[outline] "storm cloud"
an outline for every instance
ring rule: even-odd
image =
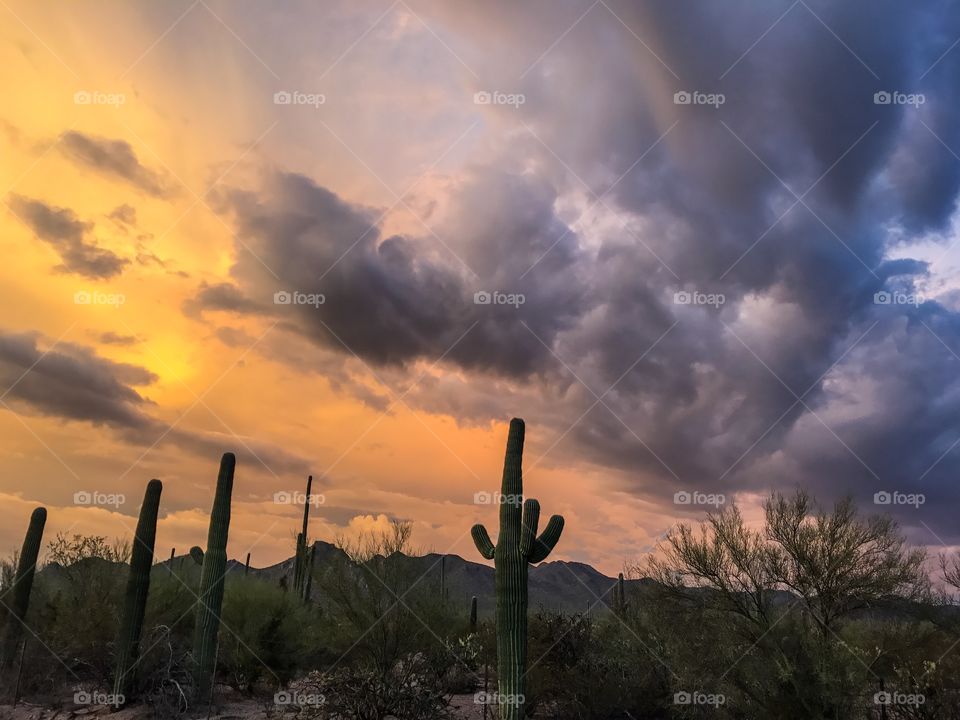
[[[947,3],[725,3],[644,4],[612,2],[489,3],[455,11],[446,2],[416,4],[477,77],[474,92],[497,88],[526,96],[522,107],[481,106],[485,121],[508,130],[452,183],[443,211],[423,234],[386,235],[380,209],[359,207],[303,175],[265,170],[260,185],[223,190],[216,201],[239,238],[229,285],[202,287],[189,307],[269,316],[319,345],[391,369],[438,361],[461,374],[454,381],[425,381],[409,398],[423,408],[470,419],[525,415],[529,427],[541,427],[549,463],[585,462],[608,468],[623,489],[664,503],[681,488],[736,493],[800,483],[827,498],[848,491],[867,504],[878,491],[915,491],[945,501],[922,516],[943,538],[960,539],[943,509],[960,498],[952,480],[960,471],[959,318],[945,294],[924,296],[937,269],[914,251],[931,238],[948,252],[960,179],[960,90],[960,51],[950,47],[960,32],[960,15]],[[484,304],[482,292],[524,295],[523,304]],[[919,515],[906,508],[890,508],[919,532]],[[324,298],[298,304],[283,293]]]

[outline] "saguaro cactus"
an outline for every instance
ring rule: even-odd
[[[147,485],[135,533],[125,597],[125,603],[118,636],[116,669],[114,685],[114,695],[127,699],[137,661],[153,562],[157,523],[162,486],[159,480],[153,479]]]
[[[231,500],[236,460],[233,453],[225,453],[221,460],[214,500],[210,518],[207,547],[204,552],[194,638],[195,684],[197,697],[204,698],[208,696],[215,670],[217,646],[227,561],[226,549],[231,510]]]
[[[306,579],[306,570],[308,562],[308,533],[309,511],[311,502],[312,480],[312,474],[307,479],[301,531],[297,537],[294,564],[294,589],[302,595]]]
[[[47,513],[45,508],[39,506],[32,513],[20,554],[13,586],[4,600],[8,611],[2,644],[0,648],[0,665],[5,671],[13,667],[17,648],[22,636],[23,622],[28,610],[31,591]]]
[[[541,562],[548,556],[560,538],[565,520],[557,514],[551,517],[543,533],[537,537],[540,509],[537,499],[522,499],[522,454],[525,428],[523,420],[514,418],[510,424],[503,472],[499,514],[500,528],[496,546],[492,543],[486,528],[480,524],[474,525],[471,532],[477,548],[483,557],[495,560],[496,616],[500,720],[520,720],[524,717],[527,640],[528,581],[528,564]]]
[[[616,591],[615,606],[618,613],[623,613],[626,607],[626,602],[624,580],[624,574],[619,572]]]
[[[473,634],[477,632],[477,596],[472,596],[471,600],[470,609],[469,621],[470,633]]]
[[[316,544],[314,543],[311,547],[306,571],[306,578],[304,582],[304,588],[302,596],[303,602],[310,603],[314,567],[316,551]]]
[[[440,562],[440,595],[441,603],[446,603],[447,598],[445,577],[445,555],[441,555]]]

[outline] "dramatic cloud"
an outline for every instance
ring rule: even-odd
[[[182,448],[208,459],[230,449],[253,468],[270,472],[309,472],[309,462],[280,448],[229,434],[201,433],[165,424],[145,412],[151,404],[137,388],[152,385],[158,378],[143,367],[113,361],[99,356],[89,348],[70,343],[61,342],[44,350],[38,347],[38,335],[0,332],[0,385],[5,388],[5,404],[21,411],[67,420],[82,421],[111,428],[127,441],[146,451],[162,443]]]
[[[88,135],[77,131],[67,131],[63,137],[59,146],[67,156],[82,166],[94,170],[107,176],[123,180],[149,195],[163,199],[171,195],[172,189],[168,180],[164,175],[145,166],[141,163],[130,144],[122,140],[116,140]]]
[[[108,250],[98,247],[96,243],[87,240],[85,236],[93,229],[93,224],[81,221],[72,210],[48,205],[42,201],[13,194],[10,203],[12,210],[31,228],[38,238],[50,245],[60,256],[62,264],[58,269],[64,272],[74,273],[94,279],[108,279],[120,274],[129,261]]]
[[[493,89],[525,94],[518,108],[482,107],[490,122],[507,129],[483,158],[455,178],[428,233],[383,237],[379,211],[357,207],[300,174],[270,174],[260,187],[225,192],[219,201],[235,222],[238,241],[230,285],[203,287],[191,306],[283,318],[285,326],[321,345],[387,368],[437,360],[462,373],[454,380],[427,379],[409,400],[465,420],[525,413],[529,422],[551,428],[548,462],[586,461],[615,470],[624,489],[664,503],[679,489],[755,491],[798,481],[827,497],[849,491],[868,504],[880,490],[926,491],[929,497],[960,499],[948,480],[960,473],[960,386],[956,381],[958,315],[935,297],[911,304],[882,299],[920,294],[935,269],[909,258],[911,243],[948,230],[960,185],[960,162],[943,146],[960,148],[959,52],[949,52],[960,18],[939,2],[923,8],[887,1],[863,11],[838,3],[772,4],[760,13],[752,2],[683,4],[488,3],[461,13],[442,3],[426,3],[425,16],[448,31],[452,49]],[[472,295],[481,289],[524,294],[520,307],[476,305]],[[274,304],[277,291],[324,296],[323,304]],[[716,106],[674,101],[677,93],[723,94]],[[509,382],[506,392],[490,397],[499,380]],[[937,531],[958,537],[945,518]],[[915,526],[909,509],[891,508]]]
[[[236,191],[225,194],[222,205],[235,216],[239,237],[245,248],[232,272],[239,284],[204,285],[184,309],[190,314],[206,309],[271,314],[323,345],[382,364],[403,364],[415,359],[446,360],[468,369],[525,377],[548,363],[549,347],[560,330],[580,312],[581,300],[569,241],[554,249],[525,283],[519,283],[512,270],[532,265],[559,238],[570,231],[553,213],[554,192],[543,182],[503,173],[468,179],[453,211],[455,232],[446,248],[428,238],[382,237],[373,211],[355,207],[300,174],[270,175],[260,194]],[[465,230],[461,225],[482,206],[492,219],[483,226]]]

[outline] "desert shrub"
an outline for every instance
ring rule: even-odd
[[[33,631],[32,654],[41,666],[46,666],[39,677],[24,672],[31,684],[42,677],[52,684],[59,678],[71,682],[92,682],[106,687],[112,674],[112,661],[123,583],[126,577],[125,563],[129,556],[129,544],[119,541],[110,544],[104,537],[59,534],[48,544],[46,565],[36,577],[27,622]]]
[[[218,658],[218,670],[221,680],[239,690],[251,692],[258,683],[265,681],[273,687],[287,683],[298,671],[308,665],[308,657],[320,640],[316,635],[311,609],[296,594],[284,591],[275,585],[256,578],[228,578],[223,607]]]
[[[544,718],[573,718],[579,720],[628,717],[625,713],[646,718],[660,717],[669,689],[662,669],[642,649],[643,640],[636,630],[614,615],[593,616],[552,612],[540,609],[531,619],[528,655],[529,700]]]
[[[358,667],[340,668],[327,673],[314,672],[291,686],[287,694],[278,696],[303,708],[307,714],[330,720],[383,720],[389,716],[406,720],[439,720],[450,717],[447,700],[442,689],[436,681],[434,669],[419,656],[413,656],[386,673],[381,673],[371,667]]]
[[[465,634],[465,620],[440,598],[426,580],[421,565],[415,562],[417,555],[410,545],[411,524],[396,521],[388,531],[368,533],[353,541],[337,541],[344,553],[330,562],[318,575],[320,593],[324,599],[324,630],[333,648],[344,660],[372,666],[384,677],[414,653],[435,662],[438,676],[444,673],[453,662],[468,667],[456,654],[455,638]]]

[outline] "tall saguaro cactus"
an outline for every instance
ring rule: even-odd
[[[227,561],[226,549],[231,510],[231,501],[236,459],[233,453],[226,453],[222,456],[209,526],[207,548],[203,555],[199,598],[194,637],[195,685],[198,698],[208,697],[215,669],[217,646]]]
[[[128,697],[139,653],[139,647],[150,583],[150,576],[153,562],[157,523],[162,486],[161,480],[153,479],[147,485],[137,524],[132,551],[123,612],[118,637],[114,695]]]
[[[47,513],[45,507],[38,507],[32,513],[20,554],[13,586],[5,600],[8,611],[2,644],[0,644],[0,666],[4,671],[13,667],[17,648],[22,636],[23,622],[28,610],[31,591]]]
[[[480,524],[474,525],[471,532],[477,548],[483,557],[495,560],[496,620],[498,664],[498,700],[501,720],[521,720],[524,716],[527,643],[528,564],[541,562],[550,554],[561,536],[564,524],[563,516],[552,516],[542,534],[537,537],[540,509],[537,499],[522,499],[522,456],[525,428],[523,420],[514,417],[510,424],[503,472],[499,514],[500,526],[497,544],[493,544],[485,527]]]
[[[294,588],[298,593],[303,594],[306,580],[307,565],[309,561],[308,553],[308,534],[309,512],[311,502],[312,480],[312,474],[307,479],[302,521],[302,528],[297,537],[294,564]]]

